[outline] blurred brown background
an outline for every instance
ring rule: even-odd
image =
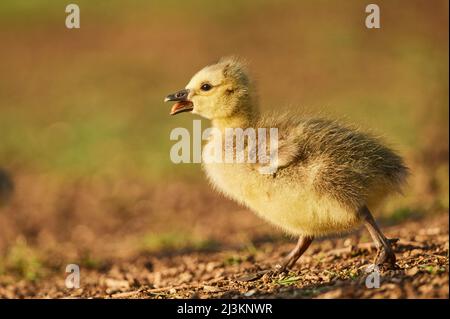
[[[224,55],[236,54],[248,60],[258,84],[261,104],[264,109],[279,108],[286,105],[344,120],[381,135],[404,155],[413,173],[405,197],[392,200],[378,215],[393,223],[407,218],[448,212],[448,1],[376,1],[381,9],[381,29],[368,29],[364,26],[366,1],[188,1],[76,1],[81,10],[81,29],[65,28],[65,1],[7,1],[0,3],[0,188],[0,279],[16,275],[34,281],[71,260],[95,268],[107,259],[126,258],[135,254],[183,249],[210,249],[222,245],[249,245],[262,238],[278,238],[282,235],[244,209],[214,193],[208,186],[197,164],[174,165],[169,158],[171,128],[183,126],[192,128],[192,115],[169,117],[169,106],[161,103],[166,94],[183,87],[196,70]]]

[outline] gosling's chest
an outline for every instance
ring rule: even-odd
[[[245,164],[238,164],[210,163],[208,164],[203,164],[203,168],[205,171],[208,178],[215,187],[226,195],[239,201],[244,202],[262,192],[260,189],[257,193],[255,190],[260,183],[251,168],[250,168]]]

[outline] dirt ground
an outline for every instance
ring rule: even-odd
[[[380,283],[378,288],[368,288],[365,282],[376,283],[377,273],[366,272],[377,254],[368,233],[363,227],[345,235],[315,240],[289,273],[280,275],[261,274],[271,269],[295,246],[296,238],[290,238],[243,207],[223,197],[202,181],[193,182],[168,180],[160,183],[150,183],[141,179],[111,179],[98,177],[78,178],[71,181],[47,175],[25,174],[12,175],[12,190],[0,206],[0,298],[449,298],[449,236],[448,189],[435,174],[415,165],[408,194],[391,200],[386,207],[375,212],[375,216],[386,237],[400,239],[394,246],[398,268],[393,270],[379,269]],[[77,264],[80,269],[80,288],[66,289],[67,264]]]
[[[424,219],[419,219],[384,228],[389,237],[401,238],[395,246],[398,270],[380,270],[381,280],[379,288],[367,288],[365,283],[368,274],[365,270],[375,255],[375,251],[369,242],[361,242],[365,235],[361,231],[346,237],[325,239],[315,242],[300,260],[290,273],[276,276],[270,275],[252,276],[260,271],[268,269],[292,248],[294,244],[284,240],[262,240],[251,248],[239,249],[228,248],[206,251],[187,251],[159,254],[142,254],[126,260],[109,261],[96,269],[81,269],[81,287],[77,289],[68,289],[64,287],[65,272],[55,272],[47,278],[34,283],[25,281],[12,282],[0,287],[0,297],[13,298],[33,297],[42,298],[257,298],[449,298],[448,238],[448,214],[442,214]]]

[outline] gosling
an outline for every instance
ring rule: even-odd
[[[187,112],[197,114],[212,121],[212,126],[224,133],[226,128],[278,128],[278,152],[277,171],[273,174],[261,174],[258,163],[203,163],[203,167],[211,184],[225,195],[248,207],[258,215],[286,232],[299,238],[295,247],[277,268],[277,272],[291,269],[310,245],[314,238],[328,235],[345,233],[363,224],[369,232],[378,251],[374,263],[394,268],[396,259],[390,240],[385,237],[376,223],[369,209],[375,208],[390,194],[400,192],[409,172],[401,157],[374,137],[333,121],[319,118],[300,118],[292,113],[282,116],[262,116],[258,110],[254,87],[249,78],[245,64],[235,58],[223,58],[218,63],[207,66],[195,74],[184,89],[166,97],[165,102],[176,101],[171,110],[171,115]],[[224,139],[223,135],[212,135],[208,143],[215,143],[217,138]],[[250,151],[248,142],[245,147]]]

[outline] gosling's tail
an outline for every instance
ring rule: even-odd
[[[403,194],[403,190],[407,183],[408,178],[410,174],[410,170],[405,163],[403,159],[392,150],[388,149],[388,151],[384,153],[384,158],[382,170],[381,169],[382,174],[381,178],[384,180],[384,184],[388,184],[385,186],[390,186],[389,188],[402,194]]]

